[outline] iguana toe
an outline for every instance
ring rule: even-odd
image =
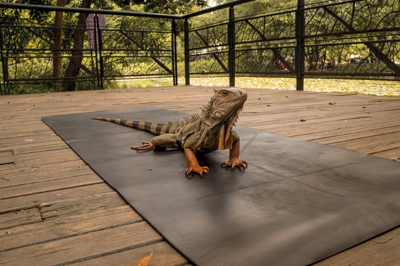
[[[236,167],[243,168],[243,169],[247,168],[248,165],[246,161],[244,160],[240,161],[239,159],[233,159],[235,160],[230,160],[221,163],[221,167],[231,167],[233,170]]]
[[[194,165],[192,166],[191,166],[187,168],[185,173],[186,177],[192,173],[196,173],[200,175],[201,177],[203,173],[208,174],[208,171],[210,169],[206,166]]]
[[[144,141],[142,141],[143,146],[131,146],[131,149],[133,149],[139,152],[140,151],[147,151],[152,150],[156,147],[150,142]]]

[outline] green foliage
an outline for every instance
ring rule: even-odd
[[[208,4],[206,0],[199,0],[195,1],[191,0],[154,0],[150,1],[144,0],[133,0],[132,2],[135,4],[144,6],[144,11],[146,12],[166,14],[186,14],[192,12],[195,7],[198,6],[204,7]],[[118,3],[127,5],[130,2],[126,0],[119,0]]]
[[[3,11],[1,15],[1,20],[4,21],[15,20],[16,22],[19,18],[23,17],[28,18],[28,17],[36,21],[40,20],[44,21],[48,19],[50,15],[50,13],[48,12],[44,12],[36,10],[29,10],[29,11],[17,9],[7,9],[7,11]],[[6,1],[9,2],[21,4],[45,5],[52,5],[52,0],[19,0],[15,1]]]
[[[237,17],[241,17],[256,16],[261,14],[272,13],[276,12],[281,11],[285,9],[296,7],[297,3],[297,0],[288,0],[284,1],[278,0],[257,0],[259,1],[250,2],[242,5],[238,5],[235,9],[236,9],[235,16]]]
[[[370,43],[392,61],[400,61],[400,46],[398,33],[389,34],[382,29],[400,27],[399,0],[365,0],[352,3],[333,5],[327,8],[307,9],[305,32],[308,37],[305,50],[306,71],[320,71],[318,65],[321,60],[327,63],[335,59],[338,64],[333,68],[324,70],[331,72],[358,73],[393,73],[383,62],[374,64],[370,63],[376,59],[372,50],[366,43]],[[106,15],[107,27],[103,34],[102,62],[104,66],[105,88],[120,86],[115,80],[125,76],[142,75],[161,75],[168,74],[165,68],[172,69],[171,54],[171,24],[170,20],[138,17],[112,16]],[[294,10],[298,0],[283,1],[279,0],[259,0],[241,5],[235,6],[235,17],[240,18],[261,15],[235,24],[236,40],[236,73],[261,73],[285,71],[283,67],[278,65],[280,60],[293,61],[294,56],[295,12],[275,12]],[[0,24],[11,26],[2,28],[4,45],[3,54],[7,60],[10,78],[21,79],[30,77],[39,78],[52,78],[52,50],[51,43],[55,40],[54,19],[55,12],[43,12],[13,9],[2,9]],[[189,35],[191,54],[190,68],[192,73],[225,73],[223,68],[228,66],[227,58],[228,44],[227,28],[228,8],[190,19],[190,29],[197,28],[196,32],[192,30]],[[131,0],[99,0],[93,2],[92,7],[106,9],[175,14],[189,13],[205,6],[207,1],[177,0]],[[87,37],[83,45],[84,53],[82,65],[94,73],[90,73],[82,68],[78,74],[79,78],[89,78],[75,81],[75,90],[92,89],[97,86],[89,76],[97,73],[95,67],[95,51],[89,49]],[[78,16],[74,13],[64,13],[64,19],[62,35],[63,59],[63,74],[67,66],[73,45],[73,39]],[[41,85],[43,90],[52,91],[57,86],[47,80],[41,84],[25,85],[14,83],[8,84],[8,91],[14,93],[29,93],[38,91]],[[184,74],[183,34],[178,34],[178,74]],[[17,3],[56,5],[57,0],[13,0]],[[66,7],[80,7],[81,0],[67,0]],[[348,61],[353,56],[363,57],[362,62],[354,63]],[[307,6],[320,1],[317,0],[305,0]],[[176,21],[178,30],[183,30],[182,21]],[[30,25],[29,29],[20,29],[13,26]],[[342,34],[353,30],[357,31],[349,36]],[[47,26],[41,28],[36,26],[40,23]],[[199,28],[207,25],[214,25],[208,28]],[[366,34],[357,33],[366,30]],[[215,1],[220,4],[226,1]]]
[[[212,55],[204,55],[197,57],[192,61],[191,62],[190,66],[192,70],[191,71],[191,72],[196,73],[225,73],[222,67],[221,66],[215,59]],[[227,66],[227,57],[222,55],[221,59],[222,63],[226,66]]]

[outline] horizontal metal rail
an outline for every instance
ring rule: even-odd
[[[181,16],[182,19],[187,19],[201,15],[224,9],[232,7],[246,3],[256,1],[254,0],[234,0],[227,3],[222,4],[217,6],[201,10],[185,15]]]
[[[400,17],[400,12],[392,0],[384,10],[366,0],[354,0],[305,4],[304,1],[298,0],[298,6],[277,11],[234,19],[235,35],[234,43],[226,42],[229,38],[229,33],[227,29],[228,18],[222,18],[220,23],[215,23],[186,29],[186,84],[190,84],[190,76],[223,74],[228,75],[269,76],[296,77],[299,91],[303,89],[302,84],[305,77],[334,78],[352,78],[356,77],[372,79],[400,80],[400,28],[395,17]],[[235,70],[221,68],[222,64],[226,64],[230,60],[235,60]],[[229,49],[233,49],[235,58],[228,58]],[[366,19],[370,19],[372,23],[364,23]]]
[[[174,15],[170,14],[150,13],[138,12],[126,11],[122,11],[108,10],[89,8],[71,8],[52,6],[44,5],[22,4],[8,3],[0,2],[0,8],[27,9],[31,10],[50,11],[74,12],[81,13],[92,13],[108,15],[121,15],[125,16],[146,17],[156,18],[175,19],[186,19],[215,11],[224,9],[249,2],[256,1],[254,0],[234,0],[234,1],[198,11],[185,15]]]
[[[73,12],[78,13],[91,13],[109,15],[121,15],[125,16],[144,17],[156,18],[173,19],[179,19],[183,16],[166,14],[150,13],[139,12],[125,11],[107,10],[91,8],[72,8],[53,6],[44,5],[22,4],[8,3],[0,2],[0,8],[24,9],[32,10],[49,11]]]
[[[170,19],[170,25],[166,24],[166,28],[154,28],[138,29],[117,27],[113,28],[101,28],[95,24],[93,28],[79,27],[57,27],[47,24],[38,24],[22,19],[16,24],[9,21],[0,21],[0,50],[2,75],[0,79],[0,94],[18,93],[19,88],[28,88],[23,84],[31,84],[42,85],[50,90],[60,90],[59,84],[70,81],[73,89],[102,89],[105,81],[112,81],[118,78],[141,78],[145,77],[154,78],[160,77],[171,78],[172,85],[177,85],[177,76],[176,41],[168,41],[176,39],[176,33],[172,27],[174,19],[180,16],[160,16],[153,14],[148,17],[154,20],[157,25],[159,19]],[[67,8],[62,8],[43,6],[0,3],[0,7],[31,9],[50,11],[76,12],[91,13],[97,12],[111,16],[145,16],[145,13],[108,11],[95,9]],[[90,48],[89,37],[85,37],[83,47],[79,49],[72,48],[72,44],[62,47],[57,47],[52,36],[56,30],[72,33],[77,30],[82,30],[84,34],[95,33],[91,38],[94,42],[94,46]],[[62,76],[53,76],[53,63],[55,59],[62,60]],[[66,76],[66,70],[71,62],[79,67],[78,73],[74,76]],[[159,40],[156,44],[153,39],[155,35]],[[30,44],[26,46],[27,40],[31,40]]]

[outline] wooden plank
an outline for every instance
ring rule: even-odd
[[[280,109],[287,110],[311,108],[314,109],[337,110],[338,111],[344,108],[348,108],[367,111],[370,107],[373,108],[377,106],[381,109],[398,110],[400,100],[397,98],[385,98],[388,100],[384,102],[376,101],[374,97],[368,97],[364,98],[357,96],[346,96],[339,94],[328,94],[324,95],[320,94],[314,94],[310,95],[306,93],[302,92],[299,95],[292,91],[286,91],[284,95],[275,95],[276,92],[265,90],[249,90],[248,91],[248,102],[245,104],[246,110],[252,110],[256,106],[258,110],[261,107],[272,107],[276,110]]]
[[[11,211],[25,209],[34,208],[38,208],[42,203],[60,200],[65,200],[99,194],[113,192],[113,189],[104,183],[98,183],[100,184],[88,185],[81,187],[71,187],[67,189],[58,190],[52,191],[36,194],[29,195],[0,200],[0,213],[10,212]]]
[[[0,150],[0,165],[2,164],[6,164],[13,163],[14,161],[14,154],[12,149],[7,149],[9,150]]]
[[[84,167],[87,165],[79,158],[80,159],[70,161],[54,163],[55,164],[49,164],[38,166],[30,166],[18,168],[11,170],[0,172],[0,177],[5,177],[9,179],[17,177],[22,177],[28,175],[32,176],[37,174],[39,175],[46,174],[42,172],[57,171],[69,171],[68,168]]]
[[[42,218],[38,208],[33,208],[31,209],[27,209],[16,211],[0,214],[0,230],[19,226],[29,224],[40,222],[42,222]]]
[[[0,129],[6,132],[22,130],[25,128],[29,129],[30,130],[33,128],[41,128],[45,125],[44,124],[41,120],[27,121],[25,120],[18,123],[6,123],[1,119],[0,120]],[[1,118],[4,116],[4,114],[2,115],[0,115]],[[44,128],[49,129],[48,127],[44,127]]]
[[[400,121],[389,116],[390,117],[365,117],[365,119],[358,119],[354,120],[352,119],[338,120],[322,122],[320,121],[304,123],[298,123],[297,126],[293,126],[287,127],[278,125],[271,130],[273,130],[282,134],[287,134],[291,133],[292,137],[293,136],[303,135],[312,133],[325,132],[331,130],[361,128],[359,129],[372,128],[377,128],[395,126],[400,126]]]
[[[2,147],[2,149],[7,149],[12,148],[15,146],[21,145],[25,143],[39,143],[57,140],[59,137],[53,134],[47,133],[43,134],[38,134],[30,136],[26,136],[12,137],[0,139],[0,147]]]
[[[67,148],[65,148],[54,150],[49,150],[41,151],[33,153],[26,153],[15,155],[14,156],[14,161],[19,162],[28,161],[45,158],[45,159],[53,157],[58,156],[70,155],[75,154],[68,146]]]
[[[13,147],[15,156],[16,155],[46,151],[50,151],[64,149],[70,147],[63,140],[59,139],[55,140],[42,143],[24,143],[24,145],[17,145]]]
[[[332,128],[351,127],[363,127],[368,125],[372,125],[375,123],[379,124],[385,121],[387,126],[394,125],[398,125],[398,119],[394,119],[390,116],[379,117],[375,117],[370,115],[362,116],[356,116],[355,114],[350,116],[344,115],[336,116],[325,118],[313,117],[305,119],[305,122],[291,120],[275,124],[269,122],[268,118],[264,121],[255,126],[262,130],[267,130],[279,132],[285,134],[291,131],[293,135],[303,135],[303,132],[306,133],[320,132],[326,129]],[[248,122],[240,120],[244,126]],[[296,129],[295,133],[292,129]]]
[[[14,154],[15,160],[17,162],[25,161],[35,159],[44,158],[48,158],[63,155],[68,155],[75,154],[68,146],[66,147],[52,150],[54,149],[47,150],[47,149],[34,152],[29,152],[17,154]]]
[[[0,173],[2,173],[2,171],[6,172],[6,171],[15,169],[16,166],[15,165],[13,162],[7,163],[8,162],[1,164],[0,165]],[[8,181],[7,178],[3,177],[2,179],[1,177],[1,180],[6,181]]]
[[[367,154],[371,154],[396,148],[400,148],[400,142],[398,141],[400,138],[400,131],[396,132],[371,136],[368,137],[355,139],[346,141],[342,141],[333,143],[333,145],[342,147],[353,150],[357,150],[358,152]]]
[[[370,153],[373,155],[378,157],[387,158],[391,160],[398,161],[400,162],[400,148],[397,148],[393,149],[384,151],[380,151],[375,153]]]
[[[151,266],[180,265],[187,265],[187,260],[174,249],[170,245],[164,241],[150,245],[145,246],[104,256],[99,257],[72,264],[72,265],[87,266],[110,265],[136,265],[140,258],[147,256],[152,252],[154,252],[149,265]]]
[[[13,121],[16,123],[31,120],[33,117],[36,120],[40,120],[41,117],[36,114],[42,113],[46,116],[51,116],[55,112],[62,114],[63,110],[70,110],[75,112],[84,111],[90,111],[90,103],[86,102],[86,103],[82,102],[81,104],[73,103],[68,103],[64,102],[60,104],[61,103],[47,103],[43,102],[37,104],[42,104],[46,108],[41,108],[30,106],[26,104],[20,104],[12,108],[12,105],[8,109],[4,109],[9,112],[2,115],[4,118],[2,119],[4,123],[12,123]],[[22,117],[26,118],[25,120],[20,118]]]
[[[281,121],[277,120],[271,122],[266,116],[265,120],[256,120],[251,123],[244,120],[242,124],[248,126],[253,125],[252,127],[257,128],[261,130],[270,130],[277,127],[281,128],[286,127],[297,126],[306,127],[311,124],[327,123],[337,122],[354,121],[368,120],[372,118],[372,117],[365,115],[342,115],[344,116],[322,117],[314,117],[310,118],[302,117],[304,118],[299,117],[295,118],[290,116]],[[302,119],[306,121],[302,121]]]
[[[73,215],[84,214],[88,214],[99,210],[103,210],[110,209],[123,206],[127,206],[127,204],[121,197],[117,192],[110,192],[106,193],[91,195],[86,195],[82,197],[69,199],[64,199],[56,201],[50,201],[41,203],[39,207],[43,220],[54,219]]]
[[[358,127],[349,129],[349,128],[340,129],[333,132],[331,131],[327,131],[323,133],[317,132],[319,133],[310,134],[301,136],[301,139],[306,140],[318,141],[319,143],[326,144],[330,144],[340,142],[353,140],[357,139],[366,138],[378,135],[393,133],[400,132],[400,126],[391,126],[389,127],[381,127],[377,129],[371,128],[362,128]]]
[[[47,220],[44,222],[20,226],[3,230],[0,231],[0,252],[38,244],[88,233],[115,227],[133,224],[143,220],[141,217],[128,206],[123,206],[105,210],[101,210],[87,214],[72,216],[59,217],[58,219],[51,220]]]
[[[26,172],[16,171],[12,172],[8,171],[3,175],[0,174],[0,178],[5,178],[0,180],[6,181],[8,182],[0,182],[0,188],[5,187],[16,186],[25,184],[41,182],[43,181],[57,179],[66,178],[91,174],[94,174],[93,170],[89,166],[83,165],[79,165],[75,167],[63,168],[61,163],[58,170],[57,166],[53,165],[53,168],[47,171],[40,171],[36,172],[33,170],[39,168],[28,168]]]
[[[75,176],[67,178],[61,178],[30,183],[15,186],[7,187],[0,188],[0,199],[4,199],[17,197],[49,191],[59,190],[69,188],[84,186],[94,184],[102,183],[104,182],[100,177],[95,174],[86,174],[88,175]]]
[[[35,135],[42,134],[50,134],[54,133],[50,128],[41,126],[41,127],[18,128],[13,130],[7,128],[7,129],[3,127],[3,132],[8,134],[6,134],[0,135],[0,139],[3,139],[10,138],[11,135],[13,138],[18,137],[37,136]]]
[[[112,253],[127,249],[143,246],[162,241],[161,236],[145,222],[140,222],[136,223],[115,227],[66,238],[25,247],[2,252],[0,258],[0,264],[15,265],[43,265],[64,264]],[[66,230],[78,230],[73,224],[68,224]],[[78,226],[85,226],[85,223]]]
[[[314,265],[317,266],[333,266],[340,265],[363,266],[375,266],[379,265],[386,266],[398,266],[400,261],[400,254],[399,250],[400,244],[400,227],[374,238],[355,247],[345,251]]]
[[[35,159],[16,161],[15,163],[17,168],[28,167],[40,167],[44,165],[52,164],[56,164],[64,162],[75,161],[79,159],[80,159],[72,150],[66,149],[65,148],[65,153],[69,154],[67,155],[60,155],[56,156],[44,157]]]

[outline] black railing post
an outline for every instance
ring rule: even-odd
[[[304,0],[298,0],[298,2],[296,14],[296,48],[295,55],[296,77],[296,90],[303,91],[304,89],[304,74],[305,70],[304,65],[304,24]]]
[[[93,29],[94,46],[92,49],[94,50],[95,54],[95,63],[96,73],[97,85],[97,89],[101,88],[100,75],[100,67],[98,53],[98,23],[99,25],[98,20],[97,14],[94,14],[93,21]]]
[[[95,31],[97,31],[98,41],[98,50],[100,61],[100,80],[99,78],[100,85],[100,89],[104,89],[103,81],[104,75],[105,77],[104,69],[104,65],[102,53],[103,46],[102,39],[102,29],[100,28],[99,21],[96,13],[95,15]]]
[[[177,61],[176,42],[176,24],[175,19],[173,19],[171,25],[171,32],[172,38],[171,38],[172,62],[172,67],[173,81],[173,85],[176,86],[178,85],[177,65]]]
[[[228,41],[229,45],[228,58],[228,62],[229,82],[229,86],[234,87],[235,85],[235,34],[234,13],[234,8],[232,5],[229,9],[229,13],[228,34]]]
[[[3,86],[3,90],[0,86],[0,95],[5,94],[9,94],[7,91],[6,85],[8,80],[8,61],[3,55],[3,50],[4,46],[3,39],[3,29],[4,28],[0,27],[0,54],[2,67],[3,81],[1,82]],[[1,87],[1,83],[0,85]]]
[[[189,30],[188,19],[186,18],[184,22],[184,57],[185,75],[185,85],[190,85],[190,76],[189,57]]]

